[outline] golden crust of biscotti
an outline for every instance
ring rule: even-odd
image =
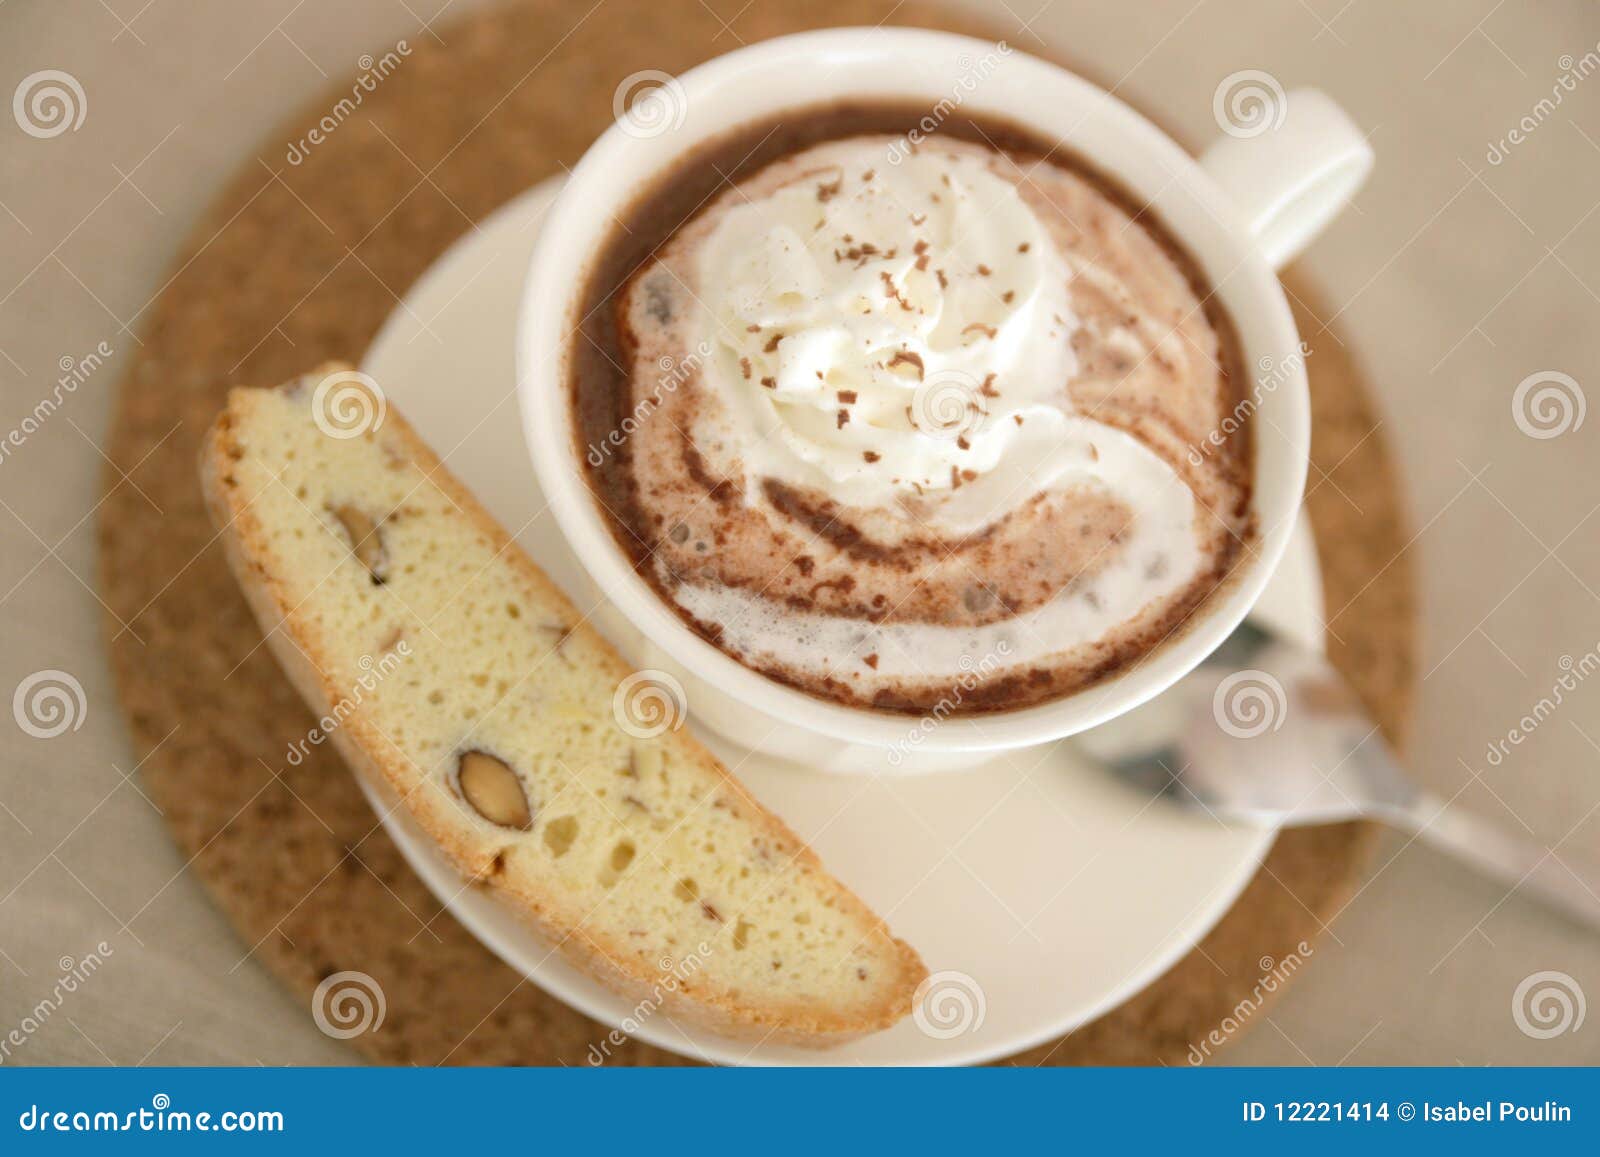
[[[654,962],[673,955],[667,950],[640,952],[639,929],[613,927],[560,887],[529,858],[537,834],[486,831],[465,808],[429,781],[419,782],[419,766],[358,707],[328,736],[355,771],[409,813],[466,877],[507,903],[574,963],[625,997],[661,1006],[668,1014],[726,1035],[825,1045],[886,1027],[904,1016],[926,971],[913,949],[894,938],[860,899],[825,873],[813,852],[778,819],[759,805],[686,731],[672,731],[660,737],[675,770],[703,784],[717,806],[751,831],[800,888],[815,889],[828,910],[859,932],[858,953],[871,962],[873,999],[840,1004],[817,999],[814,991],[793,998],[726,982],[712,966],[688,982],[665,985]],[[201,466],[203,491],[230,565],[285,672],[316,715],[327,716],[347,692],[333,673],[330,639],[304,599],[295,599],[272,551],[262,512],[238,477],[251,452],[244,436],[264,399],[303,389],[307,381],[349,371],[328,365],[277,391],[235,390],[206,439]],[[388,408],[381,431],[382,451],[391,465],[405,464],[421,487],[433,489],[486,545],[498,579],[514,584],[530,608],[565,625],[561,645],[565,659],[614,686],[633,672],[454,477],[394,409]],[[610,701],[591,705],[596,718],[610,717]],[[718,934],[727,937],[726,914],[719,913]]]

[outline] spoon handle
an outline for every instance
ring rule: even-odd
[[[1454,806],[1436,796],[1424,793],[1393,815],[1398,825],[1517,891],[1555,907],[1589,926],[1600,929],[1600,866],[1572,852],[1561,853],[1511,833],[1461,807]]]

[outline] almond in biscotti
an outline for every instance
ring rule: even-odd
[[[457,780],[463,799],[485,820],[503,827],[524,830],[532,828],[533,813],[520,778],[504,761],[482,750],[471,750],[461,754],[458,765]]]
[[[388,562],[380,522],[355,505],[345,503],[334,508],[332,512],[349,539],[352,551],[356,558],[367,570],[374,585],[381,585],[387,580]]]

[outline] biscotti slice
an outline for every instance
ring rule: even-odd
[[[628,997],[725,1034],[823,1045],[888,1026],[907,1013],[925,971],[920,960],[775,817],[766,811],[682,728],[681,692],[661,673],[633,671],[452,476],[394,409],[349,368],[334,364],[278,389],[235,389],[209,435],[202,462],[203,487],[232,568],[282,665],[347,761],[405,808],[466,876],[509,903],[575,962]]]

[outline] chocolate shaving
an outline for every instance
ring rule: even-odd
[[[852,246],[841,254],[838,250],[833,251],[836,263],[846,259],[854,261],[856,268],[861,268],[872,258],[879,255],[881,251],[873,243],[863,243],[858,246]],[[891,257],[895,254],[892,249],[886,256]],[[847,234],[844,239],[847,243],[850,239]]]
[[[902,350],[896,352],[886,365],[887,369],[891,370],[899,364],[910,364],[916,368],[919,380],[925,378],[925,365],[921,355],[913,351]]]
[[[898,288],[895,284],[892,277],[888,271],[882,271],[879,276],[884,283],[886,296],[898,303],[903,310],[910,311],[914,308],[901,296]]]

